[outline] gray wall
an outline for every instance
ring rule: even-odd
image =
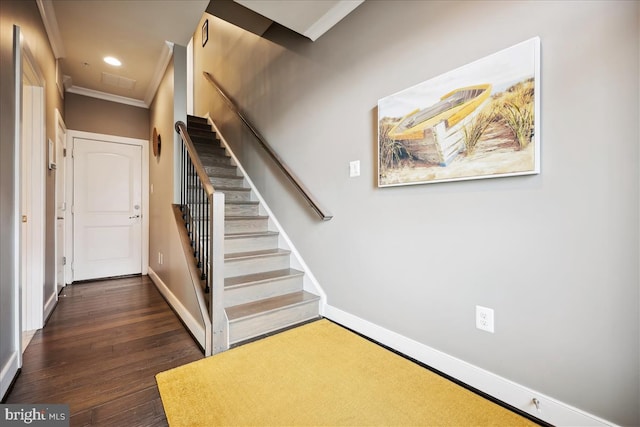
[[[179,239],[179,229],[172,208],[174,201],[174,174],[175,159],[179,158],[181,142],[174,128],[174,123],[178,120],[186,122],[185,110],[186,106],[186,48],[179,45],[174,45],[173,57],[166,71],[150,108],[150,135],[154,127],[160,135],[162,143],[159,157],[154,156],[152,150],[149,150],[149,181],[153,189],[149,198],[149,232],[150,236],[149,247],[149,266],[166,285],[182,306],[197,322],[204,331],[204,320],[200,312],[189,271],[188,262],[192,262],[184,252]],[[198,334],[197,339],[204,343],[204,337]],[[159,264],[159,254],[162,254],[163,264]],[[178,313],[182,313],[179,308],[175,308]]]
[[[211,71],[308,187],[336,215],[331,222],[321,223],[243,136],[231,141],[255,182],[328,295],[329,304],[600,417],[625,425],[640,425],[639,314],[639,18],[639,2],[367,1],[314,43],[275,27],[261,38],[209,16],[209,40],[204,49],[195,33],[195,114],[210,113],[222,124],[228,139],[239,134],[236,123],[223,113],[200,72]],[[527,39],[539,35],[542,47],[541,104],[542,171],[541,175],[380,189],[376,187],[376,107],[378,99]],[[496,331],[493,335],[474,329],[475,304],[495,308]],[[362,160],[362,177],[348,178],[348,161]]]
[[[65,93],[66,125],[67,129],[142,139],[149,139],[149,113],[148,109],[86,96],[70,93]]]

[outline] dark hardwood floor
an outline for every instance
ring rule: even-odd
[[[120,426],[161,426],[167,424],[155,379],[157,373],[203,358],[203,354],[147,276],[93,282],[67,286],[62,292],[57,306],[45,327],[36,333],[24,354],[22,371],[5,403],[61,403],[70,405],[71,426],[107,425]]]

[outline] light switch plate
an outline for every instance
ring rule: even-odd
[[[360,161],[358,160],[354,161],[351,161],[349,165],[350,167],[350,177],[355,177],[360,176]]]

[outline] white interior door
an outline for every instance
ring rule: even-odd
[[[142,150],[140,146],[78,138],[74,141],[73,165],[74,171],[74,252],[73,277],[74,281],[142,273]]]

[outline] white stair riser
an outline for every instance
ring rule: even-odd
[[[225,239],[225,253],[227,254],[243,252],[259,251],[261,250],[274,249],[278,247],[278,235],[265,235],[263,236],[255,236],[239,238],[240,237],[229,238]]]
[[[250,191],[228,190],[221,190],[225,195],[225,200],[228,201],[250,201],[251,199],[251,195]]]
[[[231,161],[232,161],[231,157],[215,155],[205,154],[201,154],[200,157],[203,164],[205,163],[211,166],[216,164],[231,165]]]
[[[284,269],[289,268],[289,253],[275,255],[255,257],[244,259],[225,260],[224,271],[224,277],[231,277]]]
[[[276,330],[284,328],[317,317],[319,309],[317,300],[291,307],[287,307],[274,312],[269,312],[247,319],[229,322],[229,343],[233,344],[251,338]]]
[[[262,232],[267,231],[268,223],[268,218],[249,218],[245,219],[225,219],[225,233],[233,233],[256,232]]]
[[[259,204],[233,204],[225,203],[225,216],[255,216],[259,215]]]
[[[258,204],[225,204],[225,217],[234,216],[259,216],[259,208]],[[200,220],[199,212],[200,206],[198,205],[190,205],[190,207],[194,213],[193,220]]]
[[[203,165],[206,173],[211,176],[211,175],[224,176],[237,176],[237,167],[226,167],[218,165]]]
[[[210,181],[214,188],[222,186],[223,187],[244,187],[244,179],[241,177],[228,177],[214,176],[210,176]]]
[[[199,155],[201,160],[204,157],[221,157],[229,158],[229,156],[224,148],[216,147],[209,147],[202,149],[204,148],[196,149]]]
[[[252,302],[267,298],[283,295],[302,290],[303,284],[303,275],[296,275],[274,280],[261,282],[243,286],[236,286],[231,288],[225,289],[224,300],[225,307],[230,307],[236,305]]]

